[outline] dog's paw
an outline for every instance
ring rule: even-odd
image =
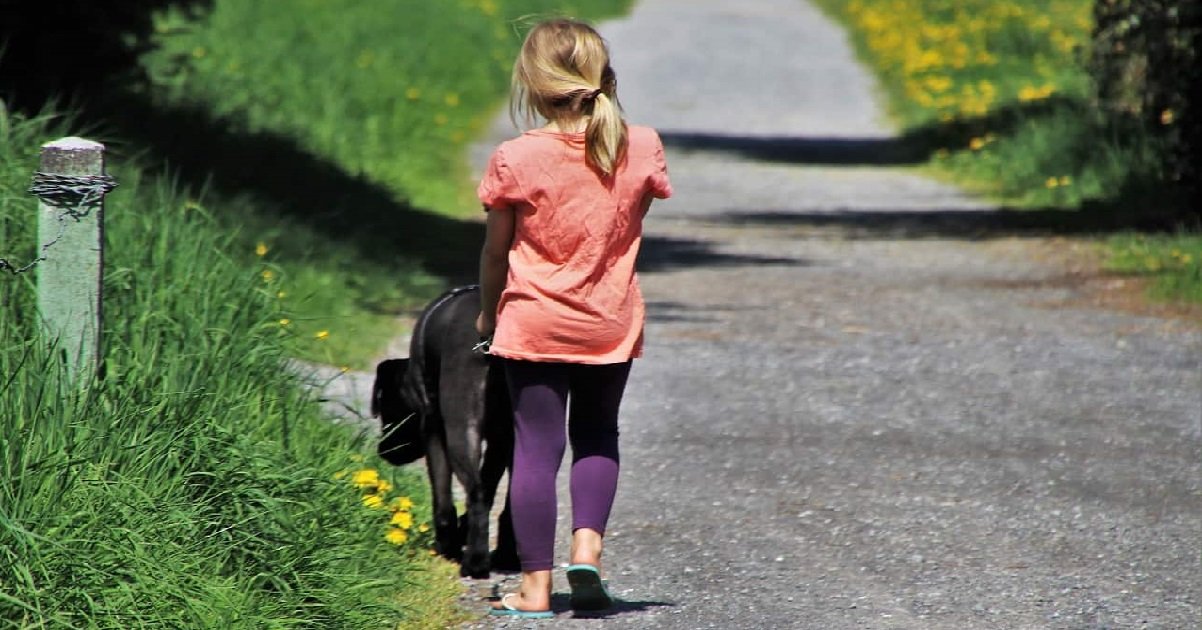
[[[469,577],[475,579],[487,579],[490,574],[490,563],[488,553],[482,554],[470,553],[465,555],[460,567],[460,573],[461,577]]]

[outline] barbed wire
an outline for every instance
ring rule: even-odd
[[[41,245],[39,255],[27,264],[18,267],[5,258],[0,258],[0,270],[8,271],[14,275],[25,273],[48,258],[48,251],[64,237],[70,218],[79,223],[93,208],[100,206],[103,198],[117,186],[116,180],[108,175],[67,175],[39,172],[34,173],[28,192],[50,206],[61,209],[56,218],[58,225],[58,232],[53,239]]]

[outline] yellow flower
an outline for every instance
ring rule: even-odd
[[[419,525],[418,530],[419,532],[424,533],[429,532],[430,528],[429,524],[425,523],[423,523]]]
[[[401,511],[393,514],[389,524],[406,530],[411,528],[413,524],[413,519],[412,514],[406,511]]]
[[[395,545],[404,545],[408,540],[408,534],[404,530],[391,527],[385,537],[387,541]]]
[[[1071,185],[1072,181],[1071,177],[1067,175],[1059,177],[1059,186],[1063,187]]]
[[[973,151],[977,151],[983,148],[986,144],[985,140],[979,137],[975,137],[970,140],[969,146]]]
[[[1160,116],[1160,121],[1162,125],[1169,125],[1173,123],[1175,119],[1175,112],[1171,109],[1165,109]]]
[[[273,280],[275,276],[274,270],[266,269],[261,272],[261,276],[264,282],[269,282]]]
[[[334,473],[333,478],[336,480],[340,480],[346,477],[349,473],[349,470],[344,469]]]
[[[384,479],[380,479],[376,485],[376,492],[382,495],[393,489],[393,485],[388,481]]]
[[[392,506],[393,511],[407,511],[412,509],[413,503],[409,497],[405,496],[401,496],[394,499]]]
[[[456,93],[447,93],[444,98],[446,105],[450,107],[455,107],[459,105],[460,101],[459,95]]]
[[[1054,177],[1049,177],[1045,183],[1045,187],[1049,189],[1055,188],[1059,186],[1059,182],[1058,178]]]
[[[278,299],[282,299],[287,296],[286,292],[281,290],[277,292],[276,296]]]
[[[286,318],[281,318],[278,323],[281,327],[285,327],[289,325],[290,325],[291,321],[290,319]]]
[[[356,487],[363,488],[376,486],[379,482],[378,472],[374,469],[364,469],[356,471],[352,477],[352,482]]]
[[[410,87],[405,91],[405,95],[407,99],[411,101],[415,101],[419,99],[421,95],[421,90],[415,87]]]
[[[255,254],[260,257],[264,256],[268,253],[269,249],[267,245],[263,242],[258,242],[255,248]]]
[[[324,340],[328,338],[330,334],[328,330],[322,330],[315,333],[314,338],[318,340]]]
[[[344,374],[350,371],[350,370],[349,366],[341,366],[340,369],[340,373]]]
[[[370,494],[362,497],[361,501],[367,508],[377,509],[384,506],[384,500],[379,494]]]

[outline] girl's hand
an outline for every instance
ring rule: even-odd
[[[476,319],[476,329],[479,335],[483,340],[491,337],[495,330],[495,318],[486,316],[485,312],[481,312]]]

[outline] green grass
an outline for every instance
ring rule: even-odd
[[[527,24],[536,16],[565,14],[590,19],[614,15],[628,6],[630,0],[476,0],[360,2],[348,0],[245,1],[221,0],[199,18],[170,10],[155,18],[157,49],[142,58],[152,82],[137,93],[151,110],[135,122],[140,141],[154,146],[193,181],[209,176],[209,194],[199,201],[237,236],[236,247],[250,254],[260,242],[268,246],[273,288],[281,291],[296,355],[306,359],[364,369],[375,360],[388,340],[400,333],[396,315],[415,309],[450,282],[471,281],[482,233],[465,151],[484,131],[508,93],[509,70]]]
[[[344,468],[372,465],[356,453],[365,446],[351,432],[324,419],[297,377],[282,369],[286,345],[278,325],[280,304],[257,270],[228,253],[235,239],[168,178],[145,175],[135,163],[115,168],[121,187],[106,200],[105,378],[86,387],[68,385],[56,353],[39,337],[34,310],[34,274],[0,276],[0,507],[0,628],[80,627],[249,628],[292,626],[359,629],[414,621],[447,611],[447,568],[429,558],[421,536],[399,547],[386,542],[388,512],[363,507],[359,491],[334,476]],[[40,143],[73,130],[47,120],[0,115],[0,241],[4,257],[23,262],[35,256],[34,200],[25,193]],[[416,523],[429,521],[425,484],[417,472],[393,470],[391,495],[413,495]],[[404,591],[426,592],[428,605],[413,608],[414,597]]]
[[[1144,224],[1162,224],[1176,218],[1181,201],[1160,187],[1160,143],[1139,122],[1101,113],[1094,105],[1086,63],[1092,25],[1092,0],[850,0],[816,0],[821,7],[847,27],[860,56],[877,74],[891,114],[905,138],[916,144],[925,161],[918,169],[993,199],[1012,209],[1092,212],[1081,221],[1107,225],[1125,221]],[[1169,238],[1141,238],[1129,234],[1111,240],[1114,267],[1155,275],[1156,298],[1197,300],[1202,290],[1195,267],[1169,262],[1171,251],[1196,249],[1197,240],[1187,234]],[[1135,263],[1152,257],[1161,261],[1155,268]],[[1163,124],[1175,124],[1171,116],[1162,119]]]
[[[1166,235],[1152,235],[1124,234],[1111,237],[1107,242],[1110,254],[1105,266],[1112,271],[1149,277],[1151,281],[1149,289],[1153,297],[1166,300],[1182,300],[1202,304],[1202,235],[1195,231]]]

